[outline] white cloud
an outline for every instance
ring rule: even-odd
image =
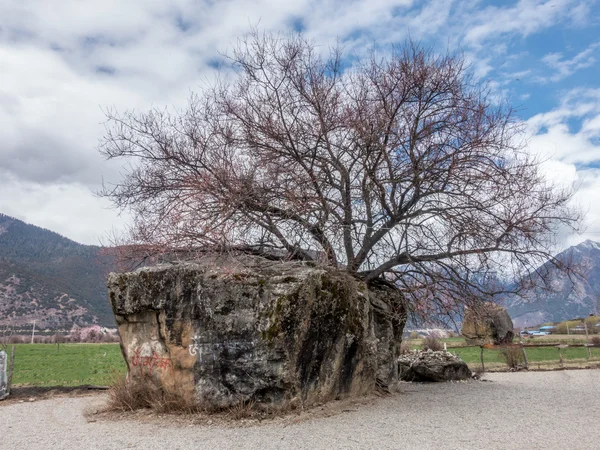
[[[91,195],[103,179],[118,180],[120,165],[104,162],[96,150],[98,138],[104,133],[102,107],[145,110],[152,106],[183,105],[191,91],[216,76],[211,64],[253,25],[267,31],[291,31],[296,25],[304,29],[306,35],[325,47],[339,39],[350,52],[362,53],[375,43],[384,46],[408,37],[434,43],[439,48],[462,49],[479,77],[493,76],[500,57],[508,61],[503,69],[517,74],[522,68],[507,67],[523,54],[513,55],[505,37],[526,36],[566,20],[582,22],[586,12],[575,0],[523,0],[498,7],[483,7],[481,2],[394,0],[299,0],[292,2],[272,0],[239,0],[217,1],[179,0],[95,1],[88,0],[0,2],[0,184],[0,210],[88,243],[97,243],[97,236],[122,222],[114,213],[103,210],[105,203]],[[556,161],[569,166],[593,159],[600,112],[594,114],[599,98],[572,104],[535,117],[528,123],[535,136],[532,145],[554,151]],[[547,62],[556,66],[557,74],[576,69],[592,57],[583,51],[571,59],[550,56]],[[585,118],[582,127],[574,134],[567,126],[570,117]],[[582,153],[575,159],[563,155],[565,147]],[[506,80],[493,81],[500,91],[505,89]]]
[[[563,102],[555,109],[547,113],[536,115],[527,121],[527,128],[530,135],[529,150],[545,161],[542,167],[549,180],[560,186],[573,186],[577,188],[573,201],[587,212],[585,224],[587,228],[582,235],[569,235],[563,245],[573,245],[586,239],[600,240],[600,203],[597,198],[600,193],[600,143],[597,138],[600,134],[600,90],[590,90],[574,89],[566,94]],[[574,120],[579,126],[570,125]]]
[[[555,82],[559,81],[571,75],[577,71],[594,65],[596,61],[595,52],[600,47],[600,43],[594,43],[584,50],[580,52],[570,59],[563,59],[563,53],[550,53],[543,57],[542,60],[546,65],[555,70],[554,74],[548,77],[540,77],[543,81],[548,80]]]
[[[541,29],[546,28],[559,21],[563,20],[567,12],[579,2],[573,0],[520,0],[514,5],[502,7],[491,6],[475,11],[469,11],[466,15],[470,16],[469,23],[470,27],[466,34],[465,39],[469,44],[478,46],[483,45],[484,41],[494,37],[511,33],[522,36],[527,36]]]
[[[88,187],[77,183],[57,183],[46,186],[35,183],[12,179],[9,174],[0,172],[0,176],[3,180],[0,187],[3,194],[0,198],[0,212],[57,232],[79,242],[98,246],[102,242],[106,242],[114,229],[118,229],[122,220],[106,201],[92,195]]]

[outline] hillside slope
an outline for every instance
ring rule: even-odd
[[[23,222],[0,213],[0,324],[11,321],[16,325],[24,325],[35,320],[41,327],[56,328],[70,327],[74,323],[81,325],[96,323],[103,325],[111,325],[115,322],[107,299],[106,288],[106,275],[109,270],[109,260],[101,255],[100,247],[79,244],[53,232]]]
[[[542,273],[547,272],[551,291],[536,288],[524,297],[511,296],[505,302],[509,313],[513,319],[514,325],[520,327],[531,326],[550,321],[556,322],[577,317],[585,317],[592,313],[600,313],[600,243],[589,240],[572,247],[557,255],[557,259],[570,262],[580,273],[581,277],[570,277],[547,262],[541,269]]]

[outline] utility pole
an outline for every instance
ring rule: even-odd
[[[32,345],[34,342],[35,330],[35,326],[36,320],[34,320],[33,323],[32,336],[31,341]]]

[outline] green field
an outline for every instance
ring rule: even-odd
[[[527,357],[530,363],[553,361],[559,361],[559,356],[557,348],[551,347],[529,348],[526,348]],[[448,351],[457,355],[468,364],[480,364],[480,347],[458,347],[456,348],[449,348]],[[568,348],[561,350],[563,360],[570,360],[581,359],[585,360],[588,356],[587,349],[580,347]],[[484,357],[484,363],[504,363],[499,350],[490,349],[484,349],[483,355]],[[592,359],[600,359],[600,348],[591,348]]]
[[[459,356],[474,370],[479,370],[481,366],[481,350],[479,346],[468,346],[463,337],[452,337],[439,340],[446,343],[448,351]],[[559,354],[557,347],[540,347],[536,348],[526,347],[526,351],[530,369],[549,369],[561,367]],[[581,347],[561,349],[564,366],[573,367],[585,367],[589,363],[596,364],[600,363],[600,348],[591,348],[591,358],[588,358],[588,349]],[[529,346],[533,345],[576,344],[580,345],[588,341],[585,335],[550,335],[536,337],[532,339],[525,339],[524,343]],[[486,370],[505,370],[507,367],[502,357],[499,349],[484,349],[483,358]],[[411,349],[422,349],[423,338],[407,340]],[[520,340],[517,336],[514,341],[516,344]]]
[[[17,344],[15,352],[15,365],[13,379],[13,386],[33,385],[41,386],[109,385],[114,377],[115,373],[126,373],[126,367],[118,344],[63,344],[59,346],[51,344]]]
[[[13,379],[13,386],[69,386],[92,385],[110,385],[116,374],[125,374],[126,367],[118,344],[63,344],[59,346],[51,344],[17,344],[15,355],[15,367]],[[530,368],[535,368],[541,365],[546,368],[558,367],[559,357],[557,348],[553,347],[526,348]],[[448,346],[448,351],[457,354],[474,369],[480,365],[480,348],[476,346],[467,347],[463,338],[444,339]],[[501,370],[506,368],[499,351],[495,349],[484,349],[484,362],[488,370]],[[584,364],[588,362],[587,348],[562,348],[561,353],[565,363],[579,361]],[[600,348],[591,348],[592,357],[589,361],[600,362]],[[422,340],[408,341],[413,348],[421,348]]]

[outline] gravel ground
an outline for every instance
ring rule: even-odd
[[[126,448],[149,449],[237,449],[241,448],[282,449],[292,448],[305,449],[359,448],[394,449],[510,449],[514,448],[579,449],[597,449],[600,445],[600,370],[579,370],[575,371],[505,373],[488,374],[484,378],[490,382],[474,381],[459,383],[427,384],[405,383],[401,393],[378,399],[360,407],[344,410],[333,416],[296,421],[293,416],[285,421],[274,421],[247,427],[220,425],[192,425],[171,420],[158,421],[128,420],[88,422],[83,413],[86,409],[99,407],[105,399],[104,395],[81,397],[63,397],[24,403],[14,403],[0,406],[2,419],[0,449],[115,449]]]

